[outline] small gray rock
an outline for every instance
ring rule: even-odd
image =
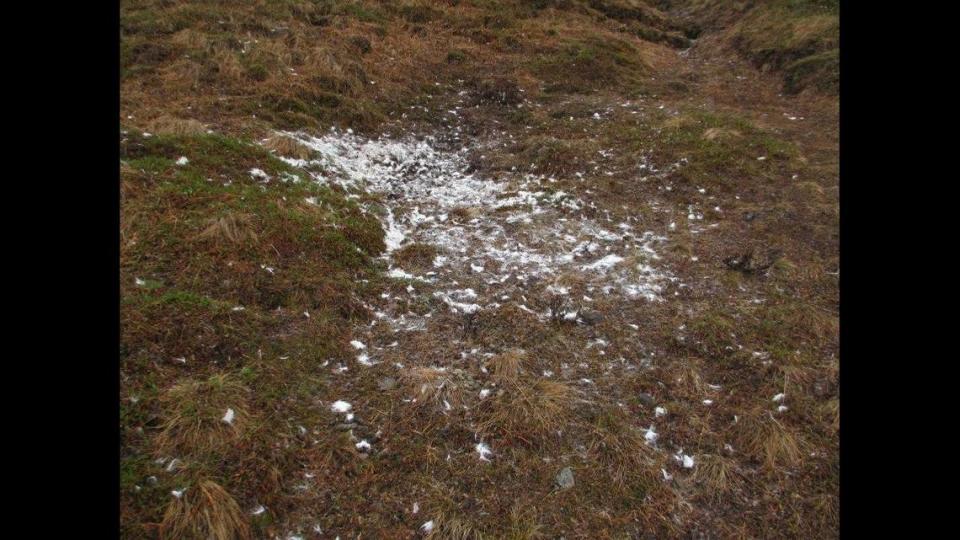
[[[381,391],[387,391],[396,388],[397,382],[395,378],[391,377],[385,377],[379,380],[378,386]]]
[[[655,399],[651,394],[641,392],[638,396],[638,400],[644,405],[648,407],[653,407],[656,403]]]
[[[571,467],[564,467],[558,474],[555,480],[555,486],[562,490],[568,489],[573,487],[575,483],[573,471],[572,471]]]

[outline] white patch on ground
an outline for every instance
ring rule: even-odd
[[[480,442],[475,446],[475,450],[479,455],[479,459],[483,461],[489,461],[488,455],[492,457],[493,453],[489,446],[482,442]]]
[[[685,468],[690,469],[695,466],[695,462],[693,457],[685,454],[681,450],[674,455],[674,459],[679,463]]]
[[[540,187],[552,179],[518,172],[496,180],[470,174],[467,157],[471,148],[459,143],[453,145],[433,137],[392,139],[384,137],[370,139],[333,129],[319,138],[305,133],[282,133],[318,153],[315,160],[295,160],[319,183],[339,186],[352,195],[364,191],[382,198],[378,215],[385,231],[386,257],[406,243],[420,243],[433,246],[441,252],[432,260],[436,272],[424,279],[391,264],[387,274],[391,278],[423,281],[449,290],[467,272],[484,283],[482,298],[461,299],[449,292],[433,293],[455,312],[470,314],[535,279],[558,276],[571,271],[590,271],[589,279],[609,294],[617,290],[626,297],[660,301],[665,285],[675,280],[670,273],[652,266],[659,259],[655,248],[667,239],[650,231],[634,232],[631,226],[622,223],[608,228],[578,212],[586,204],[564,190],[549,193]],[[381,318],[399,330],[410,330],[409,325],[398,321],[404,314],[385,314]],[[565,288],[545,282],[553,294],[564,294]],[[629,258],[637,262],[630,265],[621,264]]]
[[[331,409],[333,412],[344,413],[348,412],[352,409],[352,405],[347,402],[342,400],[338,400],[331,405]]]
[[[653,444],[656,442],[659,435],[654,431],[654,427],[651,425],[646,431],[644,436],[645,440],[648,444]]]
[[[234,411],[232,408],[228,408],[225,414],[222,419],[223,422],[232,425],[235,415]]]
[[[269,175],[264,171],[258,168],[253,168],[249,170],[249,175],[254,178],[260,178],[267,182],[270,178]]]

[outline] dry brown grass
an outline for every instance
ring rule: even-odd
[[[513,349],[497,355],[490,359],[489,365],[492,369],[494,377],[498,382],[506,384],[515,382],[523,370],[523,366],[527,357],[527,353],[522,349]]]
[[[403,247],[393,253],[393,258],[400,267],[413,270],[432,268],[432,263],[438,252],[434,246],[422,243],[414,243]]]
[[[227,375],[215,375],[204,381],[187,380],[173,386],[160,397],[164,421],[157,439],[158,452],[167,455],[173,454],[198,456],[220,451],[240,440],[251,427],[252,418],[248,413],[248,390],[242,383]],[[228,409],[233,409],[234,415],[232,423],[222,421]]]
[[[265,140],[262,145],[276,154],[283,157],[289,157],[306,160],[311,158],[314,152],[310,149],[292,138],[282,134],[277,134]]]
[[[833,398],[824,403],[820,408],[821,417],[826,424],[834,434],[839,433],[840,427],[840,411],[839,398]]]
[[[630,424],[630,420],[620,411],[606,411],[594,427],[588,451],[593,461],[595,461],[618,489],[627,489],[630,485],[639,484],[646,490],[659,485],[660,468],[664,463],[665,458],[654,451],[646,442],[642,432]]]
[[[692,477],[693,482],[704,488],[707,495],[718,498],[738,488],[742,483],[742,478],[737,469],[736,462],[728,457],[712,454],[697,455],[697,464]]]
[[[180,118],[167,115],[163,115],[158,118],[149,124],[151,131],[157,134],[174,135],[178,136],[203,134],[207,131],[207,127],[201,122],[195,119],[189,118]]]
[[[505,537],[511,540],[532,540],[546,537],[541,531],[541,527],[537,519],[537,508],[518,504],[511,509],[510,518],[510,528]]]
[[[832,195],[800,182],[785,190],[750,173],[734,175],[744,202],[723,199],[717,237],[687,233],[685,189],[660,193],[657,213],[600,192],[596,219],[638,218],[637,227],[661,230],[678,210],[675,243],[702,262],[676,272],[689,287],[663,305],[636,307],[591,293],[577,272],[558,279],[574,299],[589,293],[605,319],[597,324],[546,325],[514,302],[479,312],[468,333],[455,315],[435,313],[425,332],[407,334],[378,367],[339,374],[316,373],[317,363],[343,354],[349,331],[366,322],[355,304],[374,298],[377,278],[353,266],[328,265],[344,277],[321,283],[313,263],[290,269],[293,260],[322,261],[353,249],[331,234],[318,239],[334,249],[310,251],[316,224],[332,225],[335,208],[276,202],[279,209],[299,209],[268,216],[279,193],[262,206],[224,204],[231,190],[208,192],[217,206],[188,221],[176,205],[198,200],[191,184],[153,198],[156,175],[148,161],[124,169],[123,197],[161,200],[164,214],[156,219],[153,205],[126,206],[124,239],[160,250],[174,243],[156,233],[164,227],[130,227],[129,223],[177,223],[185,246],[201,231],[206,243],[174,270],[132,251],[125,272],[178,290],[127,288],[148,300],[162,298],[163,317],[125,319],[125,327],[159,329],[133,341],[127,393],[140,392],[152,361],[186,355],[188,365],[162,366],[160,400],[140,401],[161,416],[162,430],[151,430],[135,411],[125,433],[145,424],[147,435],[124,442],[130,485],[155,472],[141,457],[159,451],[189,461],[188,473],[226,485],[242,504],[264,502],[281,530],[330,501],[328,489],[290,493],[288,481],[308,470],[339,491],[334,509],[316,518],[325,530],[374,537],[410,536],[421,521],[435,520],[434,538],[513,537],[684,537],[714,526],[720,536],[761,538],[795,515],[761,506],[744,515],[701,496],[724,492],[756,500],[775,486],[801,495],[804,509],[836,509],[836,497],[815,494],[835,489],[799,460],[802,439],[830,459],[838,421],[838,403],[831,392],[809,399],[810,386],[822,378],[823,350],[835,328],[809,311],[736,305],[756,297],[773,299],[772,285],[740,276],[731,284],[713,278],[717,246],[738,246],[743,237],[722,236],[739,226],[742,210],[769,209],[784,197],[832,205]],[[499,167],[587,172],[586,188],[604,192],[607,180],[588,177],[598,148],[640,148],[630,137],[648,133],[655,149],[670,143],[656,136],[660,117],[628,116],[626,109],[594,124],[591,113],[628,100],[682,111],[681,98],[706,108],[730,102],[733,77],[688,79],[685,98],[663,91],[681,60],[673,49],[644,43],[577,0],[551,2],[541,11],[520,2],[433,3],[429,21],[412,23],[401,15],[402,5],[373,1],[234,4],[129,0],[164,17],[187,14],[185,31],[141,32],[132,38],[151,46],[121,83],[125,129],[190,134],[207,125],[219,133],[256,141],[277,154],[306,159],[310,152],[274,130],[326,130],[332,123],[370,134],[385,129],[432,131],[462,90],[473,91],[481,107],[461,112],[472,137],[510,135],[516,143],[491,161]],[[163,537],[245,537],[240,524],[244,516],[230,510],[202,511],[229,496],[194,484],[168,511]],[[671,411],[657,420],[616,377],[581,354],[583,342],[602,334],[632,364],[639,353],[657,351],[656,366],[640,383]],[[331,382],[344,383],[337,394],[356,403],[360,439],[384,427],[372,453],[359,455],[348,432],[324,428],[330,414],[318,414],[312,400]],[[206,382],[169,385],[186,370],[197,378],[214,364],[234,362],[257,395],[244,403],[241,384],[217,397]],[[753,132],[691,126],[689,114],[667,122],[690,131],[691,146],[746,145]],[[125,530],[160,521],[162,510],[128,487],[123,495]],[[780,390],[781,374],[786,380],[790,412],[770,420],[743,416],[755,393],[770,410],[769,394]],[[793,280],[802,273],[823,274],[806,250],[792,250],[796,273],[772,276],[770,281],[795,296],[811,296]],[[561,462],[575,466],[577,486],[529,512],[518,512],[546,492]],[[653,421],[664,445],[681,445],[697,455],[696,469],[679,469],[666,449],[646,446],[642,430]],[[526,372],[549,368],[568,378],[565,364],[598,382],[578,391],[563,383],[533,381]],[[650,192],[634,184],[636,152],[626,152],[613,168],[622,191],[643,198]],[[720,314],[681,344],[674,341],[675,329],[708,304]],[[783,467],[796,460],[798,473],[742,481],[738,471],[753,467],[753,459]],[[249,362],[262,343],[308,362],[273,372],[280,363]],[[725,349],[738,346],[772,352],[773,366],[731,360]],[[251,328],[233,348],[192,341],[202,331],[220,338],[243,323]],[[410,246],[393,254],[401,266],[432,263],[429,248]],[[196,276],[209,254],[229,255],[235,266],[207,277]],[[489,375],[458,355],[472,349],[509,352],[489,360]],[[245,249],[252,241],[263,255],[280,256],[277,275],[267,275]],[[377,379],[388,373],[402,380],[402,395],[417,403],[397,403],[398,392],[376,392]],[[768,214],[748,224],[760,243],[788,230],[781,223],[762,231]],[[450,490],[438,514],[438,497],[414,488],[435,478]],[[474,431],[497,451],[491,462],[476,463]],[[794,129],[820,133],[813,115],[790,104],[788,112],[808,117]],[[777,371],[795,347],[814,360]],[[393,373],[393,362],[464,367],[442,371],[420,366]],[[699,453],[728,441],[739,451],[727,457]],[[750,433],[726,432],[731,414],[738,414]],[[424,507],[414,523],[402,520],[412,499]],[[460,222],[483,215],[476,207],[450,212]],[[627,320],[643,325],[637,336],[613,329]],[[187,151],[192,166],[173,170],[194,175],[205,162]],[[754,112],[778,119],[777,106],[762,102]],[[201,175],[235,177],[256,164]],[[828,524],[807,526],[811,537],[829,537]],[[412,299],[400,307],[421,313],[433,306]],[[706,96],[700,82],[712,84],[727,101]],[[220,422],[227,406],[235,410],[235,427]],[[531,297],[526,305],[541,313],[547,299]],[[700,177],[677,177],[673,185],[699,185]],[[349,318],[317,315],[318,303]],[[479,401],[477,392],[494,380],[493,395]],[[751,328],[769,310],[766,334]],[[510,108],[520,88],[530,103]],[[321,336],[307,333],[308,324],[330,328]],[[676,481],[664,482],[659,467],[675,472]],[[557,188],[578,191],[560,174]],[[599,391],[591,407],[575,404]],[[699,406],[705,397],[718,397],[713,407]],[[162,483],[186,476],[157,474]],[[147,343],[166,346],[146,356]],[[722,384],[724,399],[706,384]],[[147,312],[139,303],[126,310]]]
[[[578,397],[577,391],[568,385],[557,381],[540,380],[532,383],[524,380],[519,380],[515,383],[507,386],[503,395],[484,401],[480,411],[482,419],[478,427],[480,432],[499,435],[511,440],[520,440],[530,444],[557,436],[557,432],[568,427],[574,405]]]
[[[760,411],[740,418],[736,431],[738,447],[754,459],[760,461],[768,471],[773,471],[782,466],[787,467],[797,466],[801,461],[801,454],[800,443],[792,431],[785,426],[768,411]]]
[[[443,540],[483,540],[486,536],[469,521],[458,517],[449,516],[441,514],[439,517],[434,519],[434,527],[426,536],[427,539]]]
[[[441,411],[445,410],[459,407],[463,400],[463,389],[461,384],[453,374],[446,370],[442,370],[430,367],[415,367],[406,369],[400,378],[407,388],[412,398],[416,399],[415,405],[420,409],[427,408]]]
[[[183,538],[213,540],[244,540],[252,538],[251,530],[246,518],[236,501],[226,490],[213,481],[203,480],[197,486],[188,488],[181,498],[175,498],[168,506],[159,529],[161,539],[179,539]]]
[[[733,138],[741,137],[742,135],[739,131],[732,129],[713,127],[714,128],[709,128],[704,131],[703,136],[704,140],[712,141],[716,139]]]
[[[204,239],[211,239],[217,241],[221,240],[236,244],[256,243],[259,238],[254,229],[254,216],[250,214],[233,213],[229,213],[219,218],[213,218],[208,221],[209,225],[199,234],[199,238]]]
[[[692,396],[696,397],[704,395],[707,389],[706,383],[701,375],[702,371],[700,366],[701,360],[693,358],[688,358],[676,363],[670,372],[671,376],[672,386],[682,392],[687,396]]]

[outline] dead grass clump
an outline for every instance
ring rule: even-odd
[[[460,385],[454,376],[447,370],[430,367],[414,367],[407,370],[401,375],[401,379],[412,395],[418,408],[432,407],[438,407],[442,410],[447,410],[457,407],[462,403]]]
[[[190,538],[216,540],[232,540],[252,538],[250,527],[236,500],[224,489],[213,481],[203,480],[194,488],[190,488],[180,497],[173,500],[168,506],[159,529],[161,539],[171,539]]]
[[[703,380],[699,366],[700,360],[689,358],[680,362],[673,368],[671,378],[674,383],[672,387],[681,391],[684,395],[691,396],[700,396],[705,394],[707,389],[705,380]]]
[[[188,380],[174,385],[160,397],[161,415],[164,421],[157,439],[158,452],[167,455],[173,454],[188,455],[216,452],[236,442],[249,430],[252,418],[247,412],[248,390],[242,383],[227,375],[215,375],[204,381]]]
[[[840,428],[840,411],[839,398],[834,398],[829,400],[820,407],[821,416],[828,427],[834,434],[838,433]]]
[[[246,71],[234,51],[218,46],[204,63],[204,70],[201,82],[217,83],[226,87],[238,87],[246,81]]]
[[[200,233],[199,238],[203,239],[224,240],[236,244],[240,244],[248,242],[253,243],[258,242],[258,236],[253,229],[253,222],[254,216],[250,214],[231,213],[231,212],[219,218],[213,218],[208,221],[209,225]]]
[[[768,410],[757,413],[741,418],[737,425],[738,446],[744,450],[748,455],[760,462],[770,471],[779,466],[793,467],[799,464],[801,459],[800,444],[792,432],[779,421]]]
[[[183,136],[204,134],[207,130],[206,126],[198,120],[178,118],[167,115],[163,115],[155,120],[150,124],[150,129],[155,133],[165,135]]]
[[[481,432],[533,444],[535,439],[545,439],[568,427],[577,393],[575,389],[561,382],[542,380],[532,383],[521,380],[516,383],[508,385],[504,393],[496,398],[485,401],[481,413],[482,420],[478,427]]]
[[[572,171],[578,162],[578,152],[569,142],[549,136],[536,136],[524,141],[521,152],[524,162],[530,164],[536,172],[547,174],[564,174]]]
[[[457,517],[449,517],[442,515],[433,520],[434,526],[432,530],[427,534],[425,538],[439,540],[484,540],[484,535],[468,521]]]
[[[535,314],[524,310],[512,303],[501,307],[497,311],[481,310],[477,315],[474,324],[481,342],[490,346],[501,347],[506,343],[522,347],[528,347],[542,340],[544,327]]]
[[[269,150],[280,156],[287,157],[291,157],[304,160],[310,159],[314,152],[309,148],[288,136],[277,134],[265,140],[262,145]]]
[[[503,105],[515,105],[523,101],[523,97],[519,87],[516,81],[510,78],[504,77],[496,77],[492,78],[476,79],[471,82],[475,103]]]
[[[495,356],[489,360],[489,364],[492,368],[494,376],[499,382],[504,383],[515,382],[522,371],[523,364],[527,357],[527,353],[522,349],[513,349]]]
[[[540,532],[540,525],[537,520],[537,508],[522,505],[518,502],[511,510],[510,517],[510,527],[505,538],[512,540],[532,540],[546,536]]]
[[[171,42],[179,46],[195,50],[202,50],[206,48],[208,41],[205,34],[192,28],[187,28],[177,32],[171,36]]]
[[[710,141],[718,139],[725,139],[742,137],[742,135],[739,131],[732,129],[717,127],[713,127],[705,130],[703,134],[703,139]]]
[[[656,456],[652,448],[647,444],[642,431],[635,427],[622,411],[610,408],[599,415],[593,426],[593,436],[588,450],[592,458],[601,468],[618,489],[623,490],[633,486],[635,492],[638,488],[645,491],[659,483],[659,471],[662,460]]]
[[[403,247],[393,253],[393,257],[399,267],[417,270],[432,267],[432,263],[438,252],[438,251],[433,245],[421,243],[414,243]]]
[[[718,498],[740,486],[743,481],[736,467],[736,463],[732,459],[719,455],[705,454],[697,457],[697,465],[692,476],[693,482],[703,487],[709,495]]]

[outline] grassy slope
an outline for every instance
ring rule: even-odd
[[[839,3],[835,0],[778,0],[769,2],[700,0],[674,0],[666,2],[687,19],[696,21],[699,26],[722,31],[722,40],[759,68],[782,73],[784,93],[795,94],[807,88],[835,94],[839,85]]]
[[[438,515],[440,537],[475,531],[499,537],[553,536],[564,531],[637,532],[637,527],[669,536],[691,531],[672,517],[680,514],[724,534],[828,536],[836,527],[836,280],[824,272],[836,269],[835,166],[789,141],[792,132],[756,125],[752,116],[701,110],[698,75],[673,69],[671,46],[684,46],[697,33],[639,1],[270,2],[234,3],[125,0],[121,3],[122,389],[121,525],[125,537],[207,535],[222,526],[226,536],[279,534],[272,524],[307,507],[340,509],[317,518],[327,527],[394,537],[407,535],[428,515]],[[599,148],[623,148],[614,167],[631,171],[640,153],[662,168],[685,157],[691,165],[677,173],[669,202],[684,208],[698,187],[741,198],[722,202],[728,215],[757,212],[757,221],[725,220],[712,240],[692,236],[676,243],[669,257],[682,268],[693,252],[714,264],[709,271],[689,267],[687,279],[711,283],[677,308],[659,307],[632,314],[651,344],[670,352],[656,372],[632,378],[608,392],[637,411],[636,392],[677,378],[658,395],[679,420],[661,435],[689,441],[689,449],[707,456],[701,471],[676,489],[658,480],[660,459],[646,454],[633,417],[614,406],[567,411],[565,391],[518,377],[512,391],[479,411],[483,429],[505,440],[519,433],[535,443],[497,447],[502,456],[484,471],[474,470],[470,455],[446,463],[444,447],[470,447],[473,435],[454,419],[426,408],[411,416],[395,395],[378,393],[376,371],[360,380],[366,406],[399,450],[360,460],[343,434],[329,428],[333,416],[313,402],[341,398],[337,383],[319,365],[348,355],[351,327],[370,318],[362,304],[385,288],[407,286],[382,280],[374,258],[383,248],[379,223],[338,191],[317,187],[256,144],[274,129],[346,127],[373,134],[403,114],[410,124],[443,125],[438,114],[409,107],[439,104],[461,79],[479,104],[471,119],[478,132],[504,128],[517,134],[517,142],[476,162],[482,172],[524,164],[561,177],[557,189],[583,189],[563,176],[591,162]],[[546,369],[545,358],[562,359],[579,329],[541,326],[518,311],[483,320],[462,346],[522,346],[531,351],[528,370]],[[719,415],[703,416],[688,405],[706,380],[731,385],[740,392],[729,406],[744,415],[746,428],[729,428]],[[540,457],[566,455],[582,442],[596,467],[577,468],[577,491],[544,502],[540,486],[550,484],[555,468]],[[722,257],[756,246],[775,246],[787,253],[765,281],[722,269]],[[587,175],[588,186],[614,211],[650,195],[624,175],[610,177]],[[613,99],[665,99],[676,113],[659,112],[640,119],[618,114],[598,124],[590,116]],[[536,437],[540,427],[503,412],[512,408],[546,410],[582,440],[545,443]],[[766,421],[760,403],[788,386],[796,415],[782,424]],[[307,499],[288,484],[307,467],[326,485],[319,499]],[[794,47],[764,42],[770,29],[749,33],[740,21],[745,51]],[[739,345],[769,351],[773,364],[759,368],[735,351]],[[460,349],[425,338],[421,348],[438,361]],[[541,107],[513,108],[509,97],[521,94]],[[773,489],[802,495],[782,502],[764,495]],[[403,518],[414,492],[424,513]],[[236,414],[232,427],[219,421],[228,407]],[[729,456],[721,448],[731,439],[742,452]],[[691,338],[678,341],[675,328],[687,324]],[[248,515],[255,502],[270,510],[256,518]],[[747,298],[755,293],[772,299],[759,307]],[[252,167],[268,173],[269,183],[248,174]],[[285,156],[305,151],[275,142]],[[170,491],[187,487],[184,500],[171,498]],[[687,498],[699,508],[692,516],[683,509]],[[602,331],[614,332],[618,319],[610,317]],[[798,449],[819,451],[817,458],[803,458]],[[204,509],[214,509],[215,521],[204,522]],[[418,378],[400,388],[422,386]]]

